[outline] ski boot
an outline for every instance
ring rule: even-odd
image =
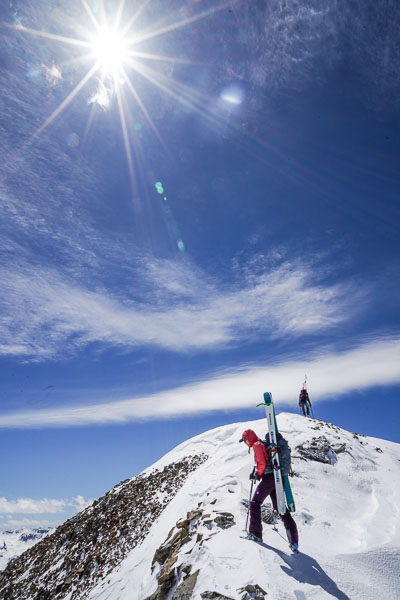
[[[257,542],[258,543],[262,543],[263,540],[252,533],[250,531],[245,538],[246,539]]]

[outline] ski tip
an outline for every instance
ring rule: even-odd
[[[272,394],[269,392],[265,392],[263,396],[264,396],[264,399],[265,403],[269,403],[268,404],[272,402]]]

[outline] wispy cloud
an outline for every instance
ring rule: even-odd
[[[109,108],[112,95],[113,95],[113,91],[110,87],[106,85],[106,82],[101,79],[99,79],[95,93],[91,96],[88,102],[90,104],[96,104],[100,106],[103,110],[107,110]]]
[[[54,62],[51,67],[49,67],[43,64],[42,66],[44,70],[46,79],[47,82],[50,87],[54,87],[58,84],[61,79],[62,81],[62,75],[61,70]]]
[[[177,352],[221,348],[244,339],[271,338],[317,332],[345,322],[354,314],[355,295],[360,301],[361,291],[343,284],[318,283],[318,276],[310,265],[286,263],[274,268],[246,274],[245,278],[228,287],[219,281],[213,280],[190,263],[148,260],[134,290],[125,289],[118,298],[101,289],[93,290],[50,269],[1,269],[2,289],[1,304],[4,318],[0,327],[0,349],[3,354],[20,354],[37,359],[55,356],[62,347],[63,352],[94,342],[127,348],[150,345]]]
[[[323,0],[316,5],[314,1],[294,0],[289,0],[283,4],[277,0],[266,3],[260,3],[255,11],[253,5],[241,2],[237,8],[237,17],[241,24],[241,30],[246,31],[247,39],[252,40],[251,49],[258,54],[258,60],[249,62],[249,75],[252,81],[259,85],[265,85],[274,89],[278,88],[290,81],[290,86],[299,87],[308,83],[310,72],[315,69],[313,65],[316,57],[327,52],[326,39],[335,40],[338,27],[335,17],[335,0]]]
[[[362,3],[340,2],[336,0],[287,0],[283,3],[279,0],[272,1],[258,4],[256,8],[250,3],[242,2],[233,7],[237,22],[241,23],[239,36],[245,32],[249,52],[253,52],[257,60],[246,61],[244,54],[242,64],[236,60],[234,70],[240,76],[248,78],[256,84],[268,87],[269,92],[288,85],[292,88],[302,88],[324,79],[332,66],[336,68],[343,60],[364,78],[369,80],[375,85],[371,95],[379,98],[381,107],[384,93],[386,102],[389,91],[394,94],[390,100],[397,101],[394,92],[399,89],[400,77],[397,67],[400,57],[400,48],[398,42],[398,31],[400,23],[400,11],[396,2],[388,3],[384,0],[366,0]],[[226,58],[228,65],[231,59],[228,54]]]
[[[8,518],[7,521],[1,523],[0,526],[2,530],[11,529],[30,528],[28,529],[55,527],[60,523],[46,519],[40,519],[18,518]]]
[[[45,498],[41,499],[23,498],[19,498],[15,500],[8,500],[4,497],[0,497],[0,514],[51,514],[60,513],[71,507],[81,510],[90,504],[92,501],[86,501],[81,495],[68,500],[62,499],[53,499]]]
[[[149,396],[91,405],[74,406],[4,415],[0,417],[0,428],[60,427],[104,424],[121,424],[133,421],[179,417],[216,411],[234,410],[255,406],[260,400],[264,391],[268,390],[272,392],[279,408],[293,407],[297,401],[298,385],[307,373],[310,383],[310,393],[314,402],[336,399],[342,394],[375,386],[398,384],[400,380],[400,338],[374,340],[343,352],[327,352],[302,360],[287,361],[267,367],[253,367],[236,369],[213,378]]]

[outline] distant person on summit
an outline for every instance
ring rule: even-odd
[[[299,405],[300,409],[302,412],[303,416],[310,416],[310,411],[311,403],[306,387],[305,389],[304,385],[300,392],[299,397]]]
[[[248,429],[243,432],[241,441],[245,442],[249,449],[253,448],[256,465],[250,475],[250,479],[260,482],[250,502],[250,521],[248,539],[258,542],[262,542],[262,529],[261,506],[265,499],[270,496],[274,510],[278,511],[274,474],[269,455],[263,442],[261,441],[253,430]],[[287,508],[285,514],[280,516],[284,524],[290,547],[294,552],[298,552],[298,533],[296,524],[289,510]]]

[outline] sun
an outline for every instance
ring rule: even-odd
[[[164,148],[167,148],[140,90],[145,84],[155,86],[164,94],[218,126],[220,122],[219,117],[210,107],[213,99],[166,73],[160,67],[160,63],[181,64],[192,64],[191,60],[184,57],[179,58],[155,52],[148,46],[149,41],[156,48],[159,37],[174,32],[195,22],[207,18],[224,9],[225,3],[184,16],[172,12],[171,16],[151,27],[142,23],[146,9],[152,0],[144,0],[140,3],[129,3],[124,0],[80,0],[82,7],[82,21],[85,13],[91,23],[88,28],[76,25],[80,36],[70,37],[42,29],[34,29],[21,24],[0,24],[23,33],[80,49],[72,60],[66,63],[70,69],[88,65],[88,70],[53,111],[34,132],[26,143],[32,144],[70,104],[93,79],[98,89],[92,93],[88,103],[92,105],[85,133],[85,138],[94,121],[96,105],[105,110],[113,98],[118,110],[125,148],[131,186],[135,189],[137,178],[134,158],[140,154],[137,132],[132,130],[133,115],[141,114]],[[56,85],[63,74],[53,58],[53,68],[46,67],[46,78],[49,85]]]
[[[97,34],[91,41],[91,48],[94,59],[103,73],[107,75],[118,76],[129,58],[129,48],[130,44],[120,32],[111,30],[107,26],[103,26],[101,30]]]

